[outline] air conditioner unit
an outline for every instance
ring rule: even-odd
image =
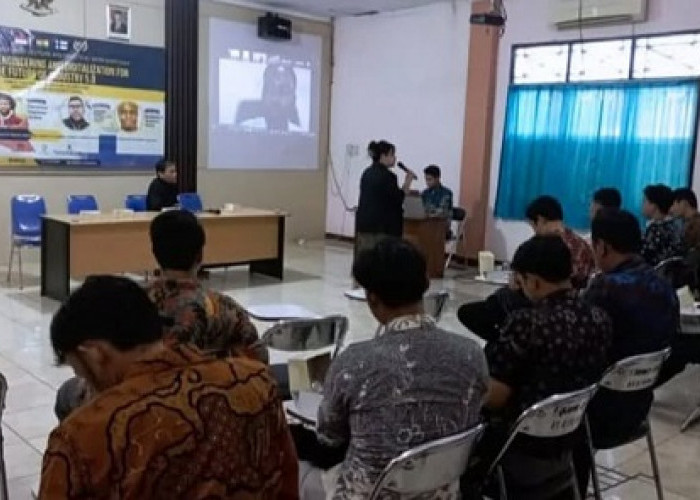
[[[648,8],[648,0],[550,0],[551,6],[551,21],[559,30],[574,29],[582,27],[624,23],[642,22],[647,20]]]

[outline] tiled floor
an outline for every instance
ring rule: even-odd
[[[29,270],[24,291],[0,281],[0,370],[9,380],[7,407],[2,423],[11,500],[31,499],[30,490],[37,483],[42,452],[49,432],[56,422],[53,412],[55,389],[72,374],[69,369],[55,367],[48,339],[48,325],[58,303],[39,297],[37,266],[28,266]],[[245,268],[213,273],[210,285],[227,292],[244,305],[283,302],[295,303],[320,314],[340,313],[350,317],[350,339],[370,338],[377,326],[364,303],[347,300],[342,293],[350,286],[349,271],[352,249],[343,243],[312,242],[302,246],[289,244],[284,284],[264,277],[250,277]],[[700,500],[700,423],[683,434],[679,431],[682,420],[700,400],[700,369],[691,368],[659,390],[652,414],[652,422],[667,500]],[[599,462],[620,472],[627,481],[605,492],[606,499],[652,500],[656,497],[650,474],[649,458],[644,441],[613,452],[603,452],[598,455]],[[456,320],[455,309],[458,304],[478,299],[493,291],[492,287],[470,281],[463,272],[450,271],[446,279],[432,284],[433,288],[450,290],[451,299],[441,324],[444,328],[470,335]]]

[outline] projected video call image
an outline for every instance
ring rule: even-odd
[[[209,33],[209,84],[210,94],[208,152],[208,169],[319,169],[319,142],[321,86],[321,61],[322,43],[321,36],[294,32],[292,40],[280,42],[260,39],[254,24],[210,18]]]
[[[220,105],[219,116],[221,125],[231,125],[245,129],[262,129],[270,131],[309,133],[311,106],[310,100],[311,88],[311,76],[310,63],[292,63],[276,58],[264,59],[268,61],[220,60]]]

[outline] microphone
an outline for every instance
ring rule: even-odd
[[[409,173],[410,172],[408,168],[405,166],[403,162],[399,161],[397,164],[397,167],[404,171],[405,173]]]

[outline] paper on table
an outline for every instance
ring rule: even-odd
[[[292,416],[308,424],[316,425],[318,418],[318,411],[323,398],[322,394],[314,392],[302,391],[298,395],[294,402],[286,406],[287,412]]]

